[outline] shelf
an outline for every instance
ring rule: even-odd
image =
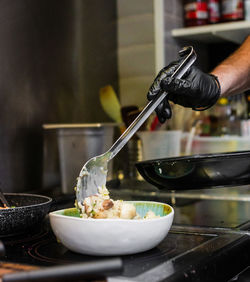
[[[171,33],[174,38],[184,39],[191,41],[197,41],[207,43],[213,43],[229,41],[234,43],[241,44],[248,35],[250,35],[250,21],[239,21],[237,22],[223,23],[193,27],[189,27],[177,29],[173,29]]]

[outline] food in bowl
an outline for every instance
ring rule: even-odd
[[[76,208],[65,209],[49,213],[51,227],[55,235],[60,242],[70,250],[81,254],[98,255],[103,256],[132,254],[146,251],[155,247],[166,237],[173,222],[174,212],[173,208],[167,204],[163,203],[147,201],[127,201],[119,200],[115,201],[110,198],[109,193],[106,187],[100,187],[98,194],[85,198],[83,203],[76,202]]]
[[[80,214],[82,218],[109,219],[107,218],[119,219],[117,218],[124,219],[150,219],[159,217],[154,212],[150,210],[142,217],[136,212],[136,208],[133,204],[119,200],[113,201],[115,200],[110,199],[109,192],[105,186],[99,188],[99,193],[95,195],[85,198],[82,205],[77,207],[81,210]]]
[[[136,213],[138,214],[140,219],[104,218],[95,219],[90,217],[86,218],[81,217],[79,210],[77,208],[73,208],[55,211],[49,214],[51,226],[55,235],[62,244],[70,250],[79,253],[84,254],[105,256],[116,255],[122,255],[133,254],[149,250],[157,246],[167,235],[171,227],[174,215],[174,210],[170,205],[163,203],[148,201],[124,201],[124,203],[133,205],[136,209]],[[142,220],[148,212],[152,213],[157,216],[152,219]]]
[[[110,198],[108,189],[104,186],[99,188],[99,193],[95,195],[85,198],[82,205],[77,207],[81,210],[80,214],[82,218],[92,218],[99,219],[109,218],[132,219],[141,219],[140,215],[136,212],[136,208],[133,204],[125,202],[122,200],[117,200],[115,201]],[[143,217],[143,219],[155,218],[160,217],[150,210]]]

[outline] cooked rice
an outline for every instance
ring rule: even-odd
[[[124,200],[117,200],[115,201],[110,198],[108,189],[104,186],[99,188],[99,193],[95,195],[85,198],[85,199],[81,208],[82,213],[81,214],[81,218],[96,218],[96,219],[100,218],[135,219],[142,219],[138,214],[134,205],[123,201]],[[149,211],[144,217],[143,219],[148,219],[160,217],[155,215],[153,211]]]

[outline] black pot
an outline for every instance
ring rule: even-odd
[[[46,196],[33,194],[15,193],[4,193],[5,196],[11,208],[5,209],[0,209],[0,236],[2,237],[14,235],[25,232],[29,229],[34,228],[42,222],[46,215],[50,210],[52,199]]]

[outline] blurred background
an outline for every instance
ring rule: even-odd
[[[21,191],[41,188],[42,182],[43,132],[42,123],[51,123],[98,122],[108,120],[97,100],[99,88],[108,82],[118,88],[117,53],[116,1],[74,1],[55,0],[21,1],[15,0],[13,1],[0,1],[0,16],[1,20],[0,31],[0,92],[1,108],[0,129],[1,133],[0,156],[0,181],[4,191]]]
[[[0,120],[0,181],[2,189],[6,192],[40,190],[44,185],[44,149],[45,132],[43,124],[62,124],[114,122],[103,109],[99,97],[99,89],[106,85],[112,85],[122,107],[135,105],[140,108],[146,105],[146,94],[157,72],[168,63],[177,58],[179,49],[185,45],[193,45],[198,55],[196,65],[200,66],[204,71],[208,71],[238,47],[250,29],[249,27],[237,29],[237,34],[226,39],[221,36],[204,37],[203,33],[196,38],[178,34],[178,29],[182,30],[187,25],[183,14],[185,1],[177,0],[111,0],[107,1],[95,0],[22,0],[0,0],[0,103],[1,107]],[[191,110],[178,108],[173,105],[174,117],[163,130],[179,130],[189,132],[194,121],[201,120],[203,124],[211,126],[211,113],[197,118]],[[247,100],[242,99],[243,94],[239,93],[245,107],[239,115],[247,119]],[[49,185],[60,185],[60,178],[57,174]],[[206,131],[203,126],[203,135],[211,136],[213,133]],[[246,23],[246,19],[238,18],[230,21],[242,20]],[[224,105],[228,105],[230,101],[224,101]],[[216,134],[222,136],[225,132]],[[51,144],[50,149],[55,149]]]

